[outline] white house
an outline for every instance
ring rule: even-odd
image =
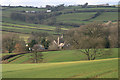
[[[51,11],[52,10],[47,10],[47,13],[50,13]]]

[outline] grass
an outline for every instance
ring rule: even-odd
[[[92,12],[88,13],[76,13],[64,14],[57,17],[57,22],[61,22],[70,23],[81,23],[81,21],[87,19],[91,18],[95,13],[96,15],[96,12]]]
[[[57,22],[69,23],[82,24],[88,24],[94,21],[100,21],[104,22],[111,21],[117,21],[118,19],[118,12],[104,12],[100,15],[98,17],[94,18],[89,21],[82,21],[88,19],[92,17],[93,17],[94,14],[96,14],[96,12],[90,12],[88,13],[76,13],[64,14],[57,17]]]
[[[20,55],[16,56],[12,58],[8,59],[8,62],[10,62],[22,56],[23,55]]]
[[[28,34],[32,32],[46,32],[51,34],[55,34],[55,31],[54,31],[56,27],[52,26],[37,24],[31,24],[19,21],[15,21],[8,18],[2,18],[4,19],[2,20],[6,22],[2,22],[4,23],[2,25],[2,30],[10,31],[22,33],[28,33]],[[60,28],[63,30],[67,30],[69,29],[62,27],[64,28]]]
[[[74,6],[72,7],[67,7],[63,10],[61,11],[64,12],[73,11],[74,9],[77,10],[81,11],[92,10],[117,10],[119,8],[106,8],[108,7],[104,8],[81,8],[81,6]]]
[[[22,56],[18,58],[16,58],[14,61],[10,62],[11,65],[13,62],[15,64],[19,63],[20,64],[20,63],[23,63],[29,60],[30,54],[22,54]],[[17,56],[16,56],[17,57]]]
[[[26,28],[14,27],[6,26],[2,26],[2,30],[13,31],[14,32],[25,33],[38,32],[47,32],[51,34],[54,34],[54,31],[41,30],[35,29]]]
[[[4,26],[17,27],[24,28],[35,29],[48,30],[54,30],[56,27],[44,25],[34,26],[27,25],[29,26],[25,25],[16,24],[6,23],[1,24]],[[60,29],[64,30],[68,30],[69,29],[63,28]]]
[[[4,64],[2,65],[3,69],[2,72],[3,78],[97,78],[95,77],[100,78],[118,78],[118,59],[105,59],[103,60],[87,61],[79,61],[75,62],[77,61],[70,62],[54,63],[49,63],[33,64]]]
[[[65,50],[63,51],[54,51],[42,52],[43,54],[43,62],[46,63],[52,63],[50,62],[54,63],[59,62],[66,62],[75,61],[79,61],[83,60],[81,61],[87,60],[87,56],[79,51],[80,50]],[[98,54],[96,58],[97,59],[104,59],[113,58],[117,58],[118,56],[118,49],[117,48],[113,48],[112,50],[111,48],[111,53],[109,54],[104,53],[104,55],[99,56]],[[21,57],[11,62],[12,64],[27,63],[31,63],[30,58],[29,58],[31,54],[32,53],[27,53],[29,54],[25,54]]]
[[[1,57],[7,55],[16,54],[18,53],[1,53],[0,56]]]
[[[46,11],[46,9],[44,8],[27,8],[20,7],[16,8],[10,8],[6,10],[13,11]]]
[[[105,12],[103,13],[99,16],[91,20],[92,21],[115,21],[116,20],[117,22],[118,18],[118,12]]]
[[[67,7],[63,10],[68,9],[75,9],[79,10],[77,9],[82,10],[91,10],[102,9],[106,10],[113,9],[119,9],[117,8],[106,8],[108,7],[104,8],[100,7],[102,8],[81,8],[81,6],[73,6],[71,7]]]

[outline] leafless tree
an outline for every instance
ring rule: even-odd
[[[2,43],[3,50],[6,50],[10,53],[12,53],[13,50],[15,50],[15,46],[19,39],[19,37],[17,35],[13,34],[5,34],[4,36],[3,34]]]
[[[32,52],[31,56],[31,60],[35,63],[37,63],[42,62],[43,58],[42,59],[43,55],[39,50],[38,51],[39,47],[36,43],[36,45],[34,45],[32,49],[33,49]]]
[[[104,49],[101,49],[105,47],[105,38],[106,34],[105,36],[106,32],[104,31],[106,31],[105,27],[100,23],[91,23],[93,24],[86,25],[79,28],[73,29],[68,31],[66,35],[66,42],[69,43],[72,48],[79,49],[79,51],[85,54],[88,58],[88,60],[92,60],[96,59],[96,55],[99,54],[101,54],[102,53]]]

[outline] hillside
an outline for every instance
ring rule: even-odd
[[[3,16],[2,14],[3,20],[2,19],[3,24],[3,28],[2,31],[6,32],[10,32],[22,34],[30,34],[32,32],[46,32],[50,34],[57,34],[54,31],[54,30],[56,27],[57,26],[55,25],[63,27],[62,28],[62,30],[68,30],[70,28],[79,27],[80,25],[84,25],[95,21],[106,22],[111,21],[116,22],[118,18],[118,15],[117,8],[113,7],[115,8],[108,7],[108,8],[101,7],[103,8],[82,8],[79,6],[75,6],[71,7],[65,7],[65,9],[58,11],[54,12],[54,11],[50,13],[46,13],[47,15],[51,14],[60,13],[60,14],[43,20],[44,22],[45,23],[38,24],[31,23],[27,23],[24,21],[15,20],[11,19],[11,14],[14,13],[27,14],[23,11],[39,11],[44,12],[48,9],[44,8],[37,8],[21,7],[3,7],[3,12],[2,10]],[[54,17],[56,21],[54,21],[54,25],[50,25],[48,24],[52,22],[51,21],[53,17]],[[99,12],[101,12],[101,14],[96,14]],[[46,22],[47,22],[49,23],[46,24]]]

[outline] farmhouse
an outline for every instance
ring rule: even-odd
[[[36,11],[24,11],[27,13],[36,13]]]
[[[52,10],[47,10],[47,13],[50,13],[51,11]]]

